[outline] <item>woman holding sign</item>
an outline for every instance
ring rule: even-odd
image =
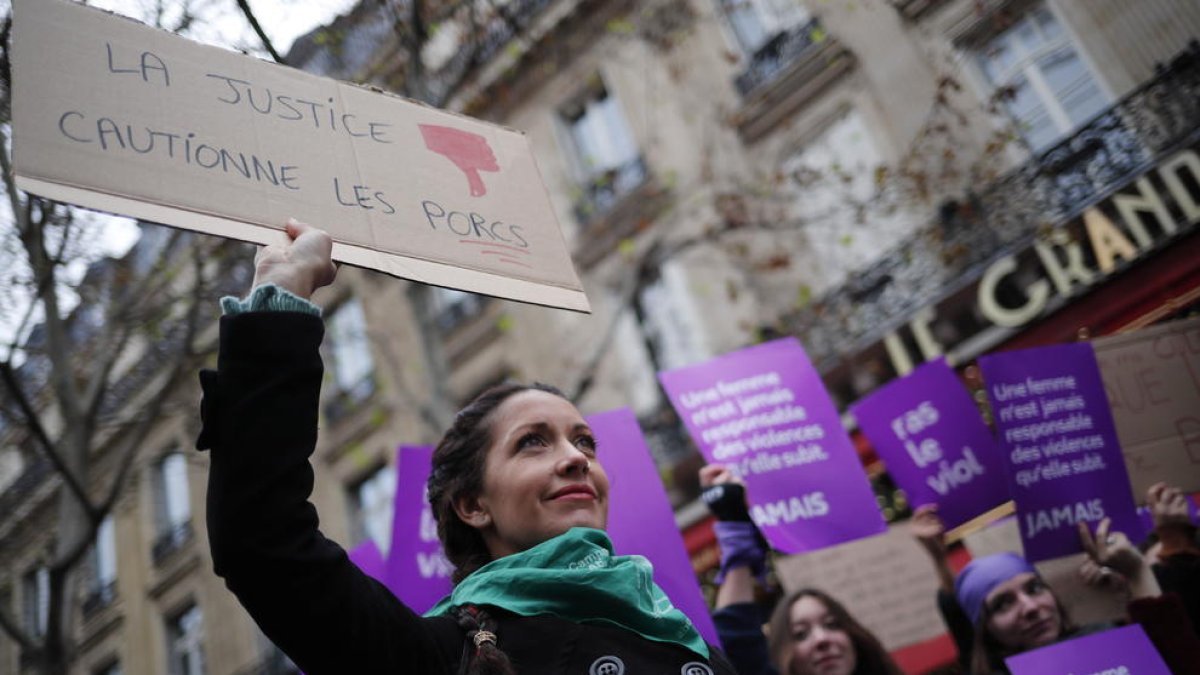
[[[958,601],[973,623],[975,636],[971,657],[971,674],[1008,673],[1004,659],[1017,654],[1114,627],[1110,622],[1080,626],[1073,624],[1061,602],[1031,564],[1010,551],[973,560],[960,572],[954,584]],[[1106,518],[1098,526],[1094,537],[1085,524],[1080,525],[1080,535],[1091,562],[1108,575],[1118,574],[1124,579],[1131,599],[1128,608],[1129,618],[1142,626],[1175,674],[1200,672],[1200,644],[1192,632],[1182,606],[1175,595],[1162,596],[1148,564],[1122,533],[1109,531],[1109,522]]]
[[[901,675],[901,671],[876,637],[864,627],[833,596],[816,589],[799,589],[789,594],[777,604],[769,622],[769,640],[763,635],[759,607],[754,601],[754,580],[765,577],[767,544],[749,517],[743,486],[724,465],[704,466],[700,472],[703,499],[716,519],[714,530],[722,554],[717,580],[719,584],[714,621],[724,646],[741,675]]]
[[[314,508],[307,501],[314,482],[308,458],[315,448],[322,366],[318,350],[323,331],[318,309],[307,301],[313,291],[332,282],[331,241],[327,234],[291,221],[286,244],[266,247],[257,258],[254,290],[245,300],[224,299],[218,372],[202,372],[204,425],[197,446],[212,451],[208,498],[208,523],[214,568],[271,639],[307,673],[571,673],[605,675],[640,672],[732,675],[732,668],[653,582],[651,566],[640,556],[615,556],[605,532],[609,486],[592,433],[576,408],[552,387],[507,385],[488,390],[460,412],[436,448],[427,489],[445,553],[455,567],[453,593],[422,618],[401,603],[386,588],[358,570],[341,547],[321,536]]]

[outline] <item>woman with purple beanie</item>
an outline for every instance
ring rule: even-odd
[[[1113,627],[1113,623],[1100,623],[1077,626],[1070,619],[1062,604],[1034,567],[1018,554],[1005,552],[972,560],[955,579],[955,596],[974,627],[974,639],[969,670],[974,675],[1008,672],[1003,659],[1016,654]],[[1106,574],[1123,576],[1129,597],[1128,618],[1142,625],[1174,673],[1200,673],[1200,646],[1176,595],[1162,595],[1147,563],[1122,533],[1108,533],[1109,523],[1106,518],[1097,529],[1095,538],[1084,526],[1079,531],[1089,556]]]

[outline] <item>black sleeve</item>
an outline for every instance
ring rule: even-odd
[[[974,629],[968,616],[959,604],[954,595],[939,587],[937,594],[937,605],[942,618],[948,629],[958,651],[958,662],[965,670],[969,670],[974,639]]]
[[[342,548],[319,533],[317,512],[308,500],[315,478],[308,460],[316,445],[319,393],[323,371],[319,350],[324,328],[319,317],[287,312],[263,312],[226,316],[221,320],[218,371],[201,373],[203,430],[196,445],[212,452],[207,498],[207,521],[214,568],[267,635],[306,673],[446,673],[459,655],[451,648],[458,630],[451,619],[422,619],[354,565]]]
[[[762,616],[758,605],[751,603],[735,603],[716,610],[713,614],[714,624],[727,657],[731,661],[739,675],[777,675],[775,668],[770,663],[767,640],[762,628]]]

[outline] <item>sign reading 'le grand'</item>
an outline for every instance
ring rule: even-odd
[[[1049,237],[1036,239],[1029,248],[1000,257],[985,270],[976,285],[974,311],[995,327],[1019,328],[1063,304],[1072,295],[1105,279],[1109,274],[1163,246],[1172,239],[1193,229],[1200,220],[1200,155],[1194,147],[1173,154],[1115,194],[1085,209],[1077,220],[1055,230]],[[942,355],[955,345],[938,343],[931,326],[939,320],[938,311],[929,306],[915,313],[908,326],[924,361]],[[911,371],[911,359],[899,335],[893,332],[883,339],[897,372]]]

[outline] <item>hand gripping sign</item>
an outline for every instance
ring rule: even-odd
[[[49,198],[201,232],[262,244],[277,242],[289,216],[322,227],[333,236],[335,260],[421,282],[585,312],[589,308],[525,134],[419,104],[198,43],[66,0],[14,0],[13,107],[14,163],[19,188]]]

